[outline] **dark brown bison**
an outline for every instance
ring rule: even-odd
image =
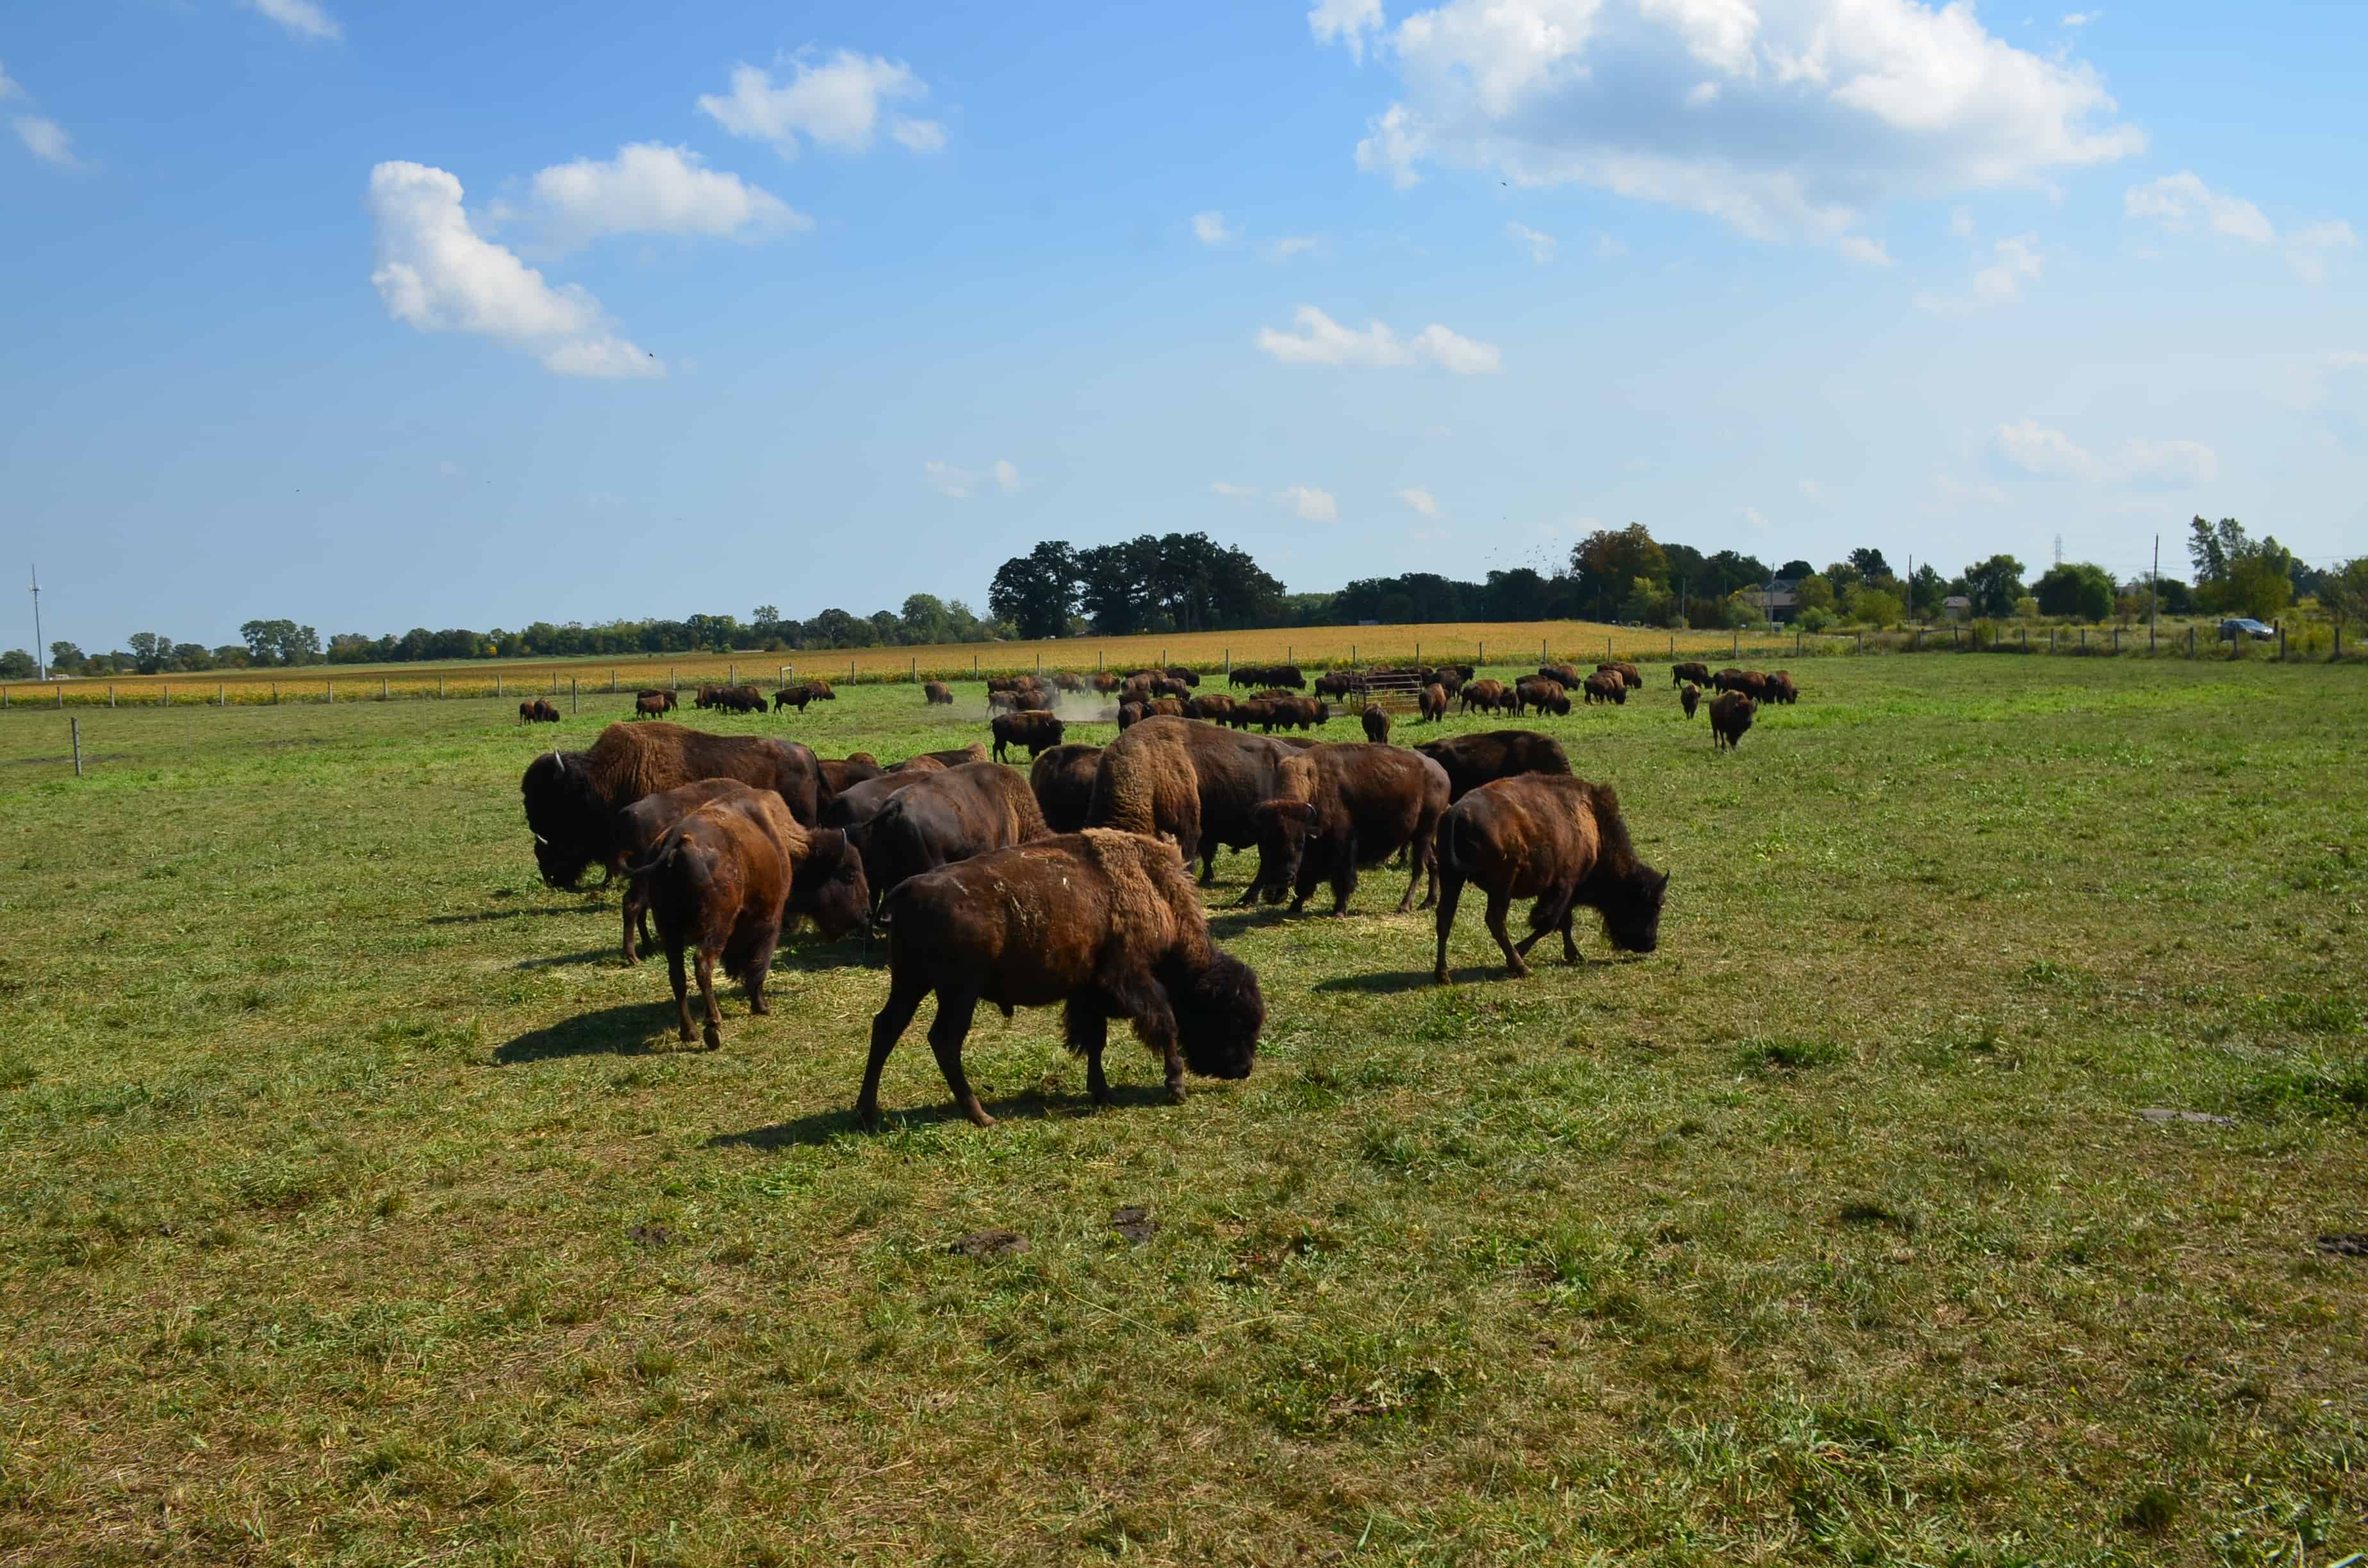
[[[1168,666],[1165,672],[1168,677],[1189,687],[1197,687],[1201,683],[1201,676],[1198,672],[1183,666]]]
[[[944,682],[931,681],[924,684],[923,690],[926,705],[951,705],[955,699],[950,687]]]
[[[1214,857],[1220,847],[1245,849],[1258,843],[1257,806],[1272,799],[1305,797],[1304,774],[1289,767],[1300,756],[1298,749],[1271,738],[1178,720],[1146,719],[1124,733],[1105,750],[1087,818],[1089,824],[1174,838],[1188,860],[1201,860],[1201,881],[1212,882]]]
[[[1446,687],[1434,682],[1424,687],[1418,698],[1419,715],[1422,721],[1433,722],[1442,722],[1446,714],[1449,696]]]
[[[752,791],[693,806],[666,829],[648,858],[632,870],[632,881],[647,883],[645,895],[666,952],[682,1040],[693,1038],[684,955],[691,950],[705,1015],[703,1036],[709,1050],[720,1048],[720,1017],[712,989],[716,962],[745,985],[753,1015],[768,1012],[763,987],[786,916],[811,914],[825,936],[836,939],[860,922],[867,899],[860,865],[839,833],[811,834],[796,823],[771,791]]]
[[[1689,681],[1681,688],[1679,694],[1685,718],[1691,720],[1694,715],[1702,696],[1701,687]]]
[[[818,814],[817,827],[852,831],[870,822],[893,796],[927,777],[944,770],[942,766],[929,761],[925,766],[907,767],[884,773],[876,778],[859,782],[833,797]]]
[[[1708,684],[1714,692],[1724,692],[1741,680],[1744,673],[1739,667],[1726,666],[1711,675]]]
[[[1554,681],[1567,689],[1577,689],[1582,685],[1583,677],[1576,665],[1566,663],[1543,664],[1537,672],[1538,678]]]
[[[1044,836],[1049,832],[1027,780],[1000,764],[967,764],[924,776],[917,783],[894,795],[856,835],[876,902],[906,879],[982,853]]]
[[[1628,687],[1623,676],[1617,670],[1600,670],[1587,677],[1583,685],[1584,700],[1588,704],[1613,703],[1624,706]]]
[[[884,1062],[927,996],[939,997],[928,1040],[957,1107],[974,1125],[993,1125],[963,1074],[961,1050],[981,1001],[1004,1008],[1065,1004],[1064,1033],[1069,1049],[1086,1057],[1087,1090],[1098,1105],[1111,1098],[1101,1062],[1110,1019],[1127,1018],[1145,1045],[1162,1058],[1168,1095],[1181,1098],[1185,1072],[1237,1081],[1250,1074],[1266,1012],[1254,971],[1213,945],[1198,899],[1174,846],[1125,832],[1087,831],[998,850],[905,882],[886,903],[891,976],[889,998],[873,1021],[871,1051],[855,1114],[866,1128],[877,1127],[879,1082]]]
[[[1743,670],[1731,667],[1717,672],[1712,678],[1713,687],[1722,692],[1741,692],[1759,701],[1767,699],[1770,677],[1762,672]]]
[[[546,699],[538,698],[520,703],[518,710],[520,723],[560,722],[561,716],[555,706]]]
[[[1366,686],[1366,677],[1361,673],[1353,671],[1328,671],[1315,679],[1314,687],[1316,697],[1324,699],[1345,698],[1362,692]]]
[[[857,784],[879,778],[884,770],[869,753],[856,753],[844,759],[823,759],[818,762],[823,786],[821,793],[825,799],[832,798]]]
[[[1673,685],[1681,685],[1688,682],[1692,682],[1700,686],[1708,686],[1712,678],[1708,665],[1699,662],[1680,662],[1672,664]]]
[[[1368,706],[1361,715],[1362,728],[1369,743],[1385,744],[1389,737],[1391,722],[1387,713],[1378,706]]]
[[[1508,704],[1508,695],[1503,684],[1492,678],[1481,678],[1466,684],[1460,692],[1461,711],[1467,713],[1476,707],[1483,712],[1492,712]]]
[[[989,693],[1005,692],[1016,689],[1019,677],[1008,676],[991,676],[986,678],[985,685]]]
[[[1307,683],[1298,665],[1286,664],[1275,665],[1243,665],[1235,667],[1228,674],[1229,684],[1235,687],[1277,687],[1296,690],[1305,689]]]
[[[1226,722],[1235,706],[1235,700],[1230,695],[1212,692],[1193,697],[1185,706],[1186,716],[1221,723]]]
[[[1348,744],[1314,746],[1302,755],[1301,795],[1262,802],[1255,814],[1259,831],[1260,868],[1240,902],[1278,902],[1290,891],[1289,914],[1298,914],[1317,886],[1328,881],[1335,898],[1334,915],[1345,915],[1361,868],[1376,865],[1407,849],[1413,872],[1397,911],[1407,913],[1427,871],[1431,877],[1430,898],[1438,895],[1437,873],[1432,851],[1436,824],[1449,805],[1449,778],[1439,764],[1415,752],[1384,745]]]
[[[1062,692],[1081,692],[1086,689],[1086,682],[1076,672],[1064,670],[1055,672],[1052,679],[1055,687]]]
[[[1116,723],[1119,730],[1122,733],[1145,717],[1145,704],[1142,702],[1121,702],[1116,710]]]
[[[1526,708],[1533,708],[1543,713],[1566,717],[1570,710],[1570,701],[1565,687],[1558,681],[1540,676],[1525,679],[1516,685],[1512,706],[1515,715],[1520,716]]]
[[[1332,716],[1330,706],[1323,700],[1292,695],[1283,695],[1266,699],[1269,705],[1268,713],[1263,722],[1268,729],[1278,727],[1295,727],[1303,730],[1327,722]]]
[[[1798,701],[1798,688],[1787,671],[1779,670],[1766,676],[1766,700],[1792,706]]]
[[[890,768],[891,772],[932,767],[949,767],[973,762],[988,761],[988,749],[985,744],[973,742],[967,746],[916,754]]]
[[[1641,688],[1643,682],[1639,667],[1633,663],[1618,662],[1607,662],[1597,665],[1597,673],[1617,673],[1622,677],[1625,685],[1632,689]]]
[[[666,688],[643,688],[636,692],[637,705],[640,699],[658,699],[656,707],[652,711],[661,712],[674,710],[677,705],[677,694],[674,690]]]
[[[1637,858],[1612,789],[1568,776],[1532,775],[1496,781],[1474,790],[1452,806],[1440,820],[1437,846],[1441,886],[1437,916],[1436,982],[1448,982],[1447,945],[1464,883],[1475,883],[1486,896],[1486,923],[1514,976],[1527,975],[1526,953],[1547,931],[1561,931],[1567,962],[1579,962],[1571,924],[1577,906],[1592,907],[1600,915],[1605,935],[1618,949],[1635,952],[1654,951],[1668,879]],[[1506,915],[1512,900],[1533,898],[1530,934],[1517,946],[1507,937]]]
[[[626,888],[622,904],[622,955],[628,965],[639,962],[636,937],[648,942],[649,878],[631,875],[633,867],[646,863],[669,827],[690,811],[712,802],[724,802],[770,828],[771,816],[781,813],[778,796],[731,779],[706,779],[647,797],[620,811],[615,830],[620,859],[626,864]],[[868,902],[859,858],[842,833],[800,830],[804,846],[794,868],[789,908],[791,915],[812,915],[825,932],[835,937],[861,920]]]
[[[1144,705],[1145,717],[1186,717],[1185,701],[1175,698],[1169,697],[1157,699]]]
[[[1415,748],[1440,765],[1450,778],[1451,800],[1455,800],[1490,781],[1527,774],[1569,775],[1571,767],[1562,745],[1548,735],[1527,730],[1505,730],[1456,736],[1426,743]]]
[[[1106,695],[1120,689],[1122,684],[1121,678],[1115,675],[1105,671],[1098,671],[1089,678],[1091,687],[1096,692]]]
[[[994,762],[1005,761],[1009,747],[1025,745],[1032,761],[1045,750],[1062,744],[1064,728],[1063,722],[1051,712],[1032,710],[996,717],[990,724],[994,742],[989,755]]]
[[[1091,744],[1065,744],[1046,749],[1034,759],[1029,782],[1048,826],[1054,833],[1077,832],[1084,826],[1091,803],[1093,786],[1099,768],[1102,748]]]
[[[767,699],[754,686],[741,685],[707,688],[707,707],[735,712],[764,712],[768,707]]]
[[[1713,750],[1734,747],[1751,726],[1757,705],[1752,698],[1738,690],[1729,690],[1714,698],[1709,708],[1709,720],[1713,738]]]
[[[634,717],[638,719],[658,718],[675,706],[671,693],[652,691],[646,691],[636,694]]]
[[[615,817],[621,808],[652,794],[705,778],[729,778],[780,794],[793,819],[813,823],[823,801],[820,764],[810,747],[772,737],[720,735],[665,722],[609,724],[586,753],[551,752],[536,758],[522,777],[521,790],[539,869],[547,886],[574,890],[589,866],[601,863],[616,872]]]
[[[777,712],[785,708],[793,708],[803,713],[810,702],[825,699],[828,688],[814,681],[802,681],[784,687],[776,693],[772,700],[773,710]]]

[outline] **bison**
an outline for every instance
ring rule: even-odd
[[[1277,798],[1305,798],[1304,772],[1291,767],[1299,749],[1271,738],[1174,720],[1146,719],[1120,735],[1104,753],[1087,817],[1088,824],[1175,838],[1188,862],[1201,859],[1202,883],[1213,882],[1213,863],[1218,847],[1247,848],[1258,842],[1256,807]]]
[[[1054,833],[1078,832],[1084,825],[1090,807],[1093,787],[1099,769],[1102,748],[1091,744],[1065,744],[1047,748],[1033,760],[1029,782],[1048,826]]]
[[[1537,672],[1537,677],[1556,682],[1567,689],[1577,689],[1582,685],[1583,677],[1576,665],[1566,663],[1543,664]]]
[[[1711,684],[1712,676],[1707,665],[1700,662],[1680,662],[1672,664],[1673,685],[1681,685],[1690,681],[1702,687]]]
[[[1171,679],[1180,683],[1188,687],[1197,687],[1201,682],[1201,676],[1198,672],[1183,666],[1168,666],[1164,673]]]
[[[802,713],[812,701],[822,699],[829,694],[826,687],[815,681],[803,681],[784,687],[776,693],[772,700],[773,710],[777,712],[785,708],[794,708]]]
[[[1685,718],[1690,721],[1694,715],[1702,696],[1701,687],[1689,681],[1682,687],[1679,694]]]
[[[1798,688],[1787,671],[1780,670],[1766,676],[1766,700],[1789,706],[1797,702]]]
[[[1630,688],[1641,688],[1643,682],[1639,667],[1633,663],[1618,662],[1606,662],[1597,665],[1597,673],[1616,673],[1622,676],[1626,687]]]
[[[1716,697],[1710,705],[1709,721],[1713,738],[1713,749],[1732,749],[1751,726],[1757,705],[1751,697],[1739,690],[1729,690]]]
[[[1617,670],[1600,670],[1587,677],[1583,685],[1584,700],[1590,705],[1600,702],[1624,705],[1628,687],[1623,676]]]
[[[752,819],[769,824],[771,811],[779,806],[779,797],[732,779],[704,779],[647,797],[620,811],[615,829],[620,860],[626,864],[627,879],[622,908],[622,956],[627,964],[639,963],[636,937],[648,942],[649,879],[632,876],[632,867],[646,863],[667,830],[690,811],[714,801],[725,802]],[[868,902],[859,858],[842,832],[802,831],[805,846],[794,869],[790,906],[793,913],[814,915],[819,926],[834,937],[860,921]]]
[[[1492,712],[1508,704],[1506,689],[1501,683],[1492,678],[1482,678],[1468,683],[1460,690],[1461,711],[1467,713],[1476,707],[1483,712]]]
[[[645,691],[636,695],[634,717],[638,719],[657,718],[674,707],[671,692]]]
[[[1388,714],[1379,706],[1368,705],[1360,715],[1363,731],[1369,743],[1383,744],[1388,741],[1391,724]]]
[[[1221,723],[1227,722],[1235,705],[1235,699],[1227,694],[1212,692],[1193,697],[1185,706],[1186,716]]]
[[[867,753],[856,753],[844,759],[823,759],[818,762],[822,781],[822,797],[833,798],[855,785],[881,777],[883,771],[876,759]]]
[[[1366,678],[1362,674],[1352,671],[1328,671],[1315,679],[1314,689],[1319,699],[1345,698],[1362,691],[1366,685]]]
[[[988,761],[988,749],[985,743],[974,743],[963,747],[916,754],[891,768],[891,772],[921,768],[939,768],[955,767],[973,762]]]
[[[1419,716],[1423,722],[1442,722],[1446,714],[1449,694],[1446,687],[1436,681],[1424,687],[1418,697]]]
[[[1059,691],[1080,693],[1086,688],[1085,680],[1076,672],[1064,670],[1055,672],[1052,678],[1054,686]]]
[[[987,763],[969,764],[924,776],[916,784],[895,794],[860,832],[859,846],[873,887],[875,903],[906,879],[985,852],[1044,836],[1049,832],[1027,781],[1006,767]]]
[[[1570,701],[1565,688],[1560,682],[1543,677],[1531,677],[1516,684],[1512,705],[1515,715],[1519,717],[1526,707],[1558,716],[1567,716],[1570,710]]]
[[[709,688],[707,706],[736,712],[764,712],[768,705],[765,697],[753,686],[741,685]]]
[[[1329,882],[1335,898],[1334,915],[1345,915],[1361,867],[1378,865],[1403,849],[1408,851],[1413,872],[1396,912],[1406,914],[1428,870],[1431,877],[1430,898],[1439,892],[1432,843],[1438,822],[1450,804],[1448,778],[1440,765],[1415,752],[1383,745],[1352,744],[1314,746],[1302,755],[1298,795],[1261,802],[1254,814],[1259,831],[1260,868],[1239,902],[1280,902],[1287,889],[1292,895],[1288,914],[1298,914],[1319,883]]]
[[[677,692],[668,688],[643,688],[636,692],[637,705],[641,699],[658,699],[655,708],[650,710],[660,712],[675,710],[677,705]]]
[[[1116,675],[1104,671],[1097,671],[1090,678],[1090,685],[1097,693],[1107,695],[1120,689],[1122,683]]]
[[[1487,897],[1486,920],[1514,977],[1529,974],[1524,954],[1548,931],[1561,931],[1567,962],[1580,961],[1571,927],[1577,906],[1595,908],[1614,948],[1634,952],[1654,951],[1668,879],[1637,858],[1611,788],[1568,776],[1532,775],[1496,781],[1474,790],[1451,807],[1440,820],[1437,851],[1441,882],[1437,916],[1436,983],[1448,982],[1447,945],[1464,883],[1475,883]],[[1515,898],[1531,898],[1531,932],[1518,946],[1508,937],[1505,915]]]
[[[518,710],[520,723],[560,722],[561,716],[555,706],[546,699],[538,698],[520,703]]]
[[[720,1017],[713,994],[714,967],[720,958],[726,974],[744,983],[753,1015],[769,1012],[762,989],[786,915],[812,914],[825,936],[835,938],[859,924],[867,900],[861,868],[841,834],[808,834],[771,792],[745,790],[741,794],[696,804],[666,830],[649,858],[631,870],[633,882],[647,882],[646,898],[666,952],[682,1040],[693,1038],[683,954],[691,949],[705,1015],[703,1037],[709,1050],[720,1048]]]
[[[1415,749],[1440,764],[1449,776],[1452,801],[1493,780],[1527,774],[1569,775],[1571,768],[1563,746],[1550,736],[1526,730],[1505,730],[1467,734],[1425,743]]]
[[[1115,717],[1117,728],[1122,733],[1145,717],[1145,703],[1128,700],[1118,705]]]
[[[1064,728],[1063,722],[1051,712],[1033,710],[996,716],[991,722],[993,744],[990,754],[992,761],[1003,762],[1009,747],[1026,745],[1031,760],[1049,748],[1062,744]]]
[[[978,1127],[993,1125],[962,1072],[962,1049],[980,1001],[1010,1009],[1065,1003],[1064,1033],[1069,1049],[1086,1058],[1087,1090],[1098,1105],[1111,1098],[1101,1063],[1110,1019],[1127,1018],[1145,1045],[1162,1057],[1168,1096],[1181,1098],[1185,1072],[1237,1081],[1250,1073],[1266,1011],[1254,971],[1213,945],[1199,901],[1175,847],[1128,833],[1089,830],[992,852],[906,882],[887,900],[891,979],[889,998],[873,1021],[871,1051],[855,1114],[864,1127],[877,1128],[879,1080],[886,1059],[928,995],[939,998],[928,1040],[959,1110]]]
[[[596,862],[616,871],[615,812],[646,796],[701,779],[727,777],[780,794],[795,821],[812,824],[823,801],[820,764],[810,747],[772,737],[718,735],[666,722],[609,724],[587,752],[544,754],[527,767],[520,786],[541,880],[554,889],[572,890]]]
[[[944,682],[931,681],[924,684],[923,692],[926,705],[952,705],[954,698],[950,687]]]
[[[894,795],[944,768],[932,761],[925,767],[907,767],[883,773],[876,778],[861,781],[836,795],[818,813],[817,826],[853,832],[870,822]]]

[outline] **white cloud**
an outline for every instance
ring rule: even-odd
[[[1406,505],[1427,517],[1437,517],[1440,514],[1439,503],[1428,489],[1414,487],[1400,490],[1395,494]]]
[[[1920,308],[1943,313],[1959,314],[2013,302],[2021,298],[2022,284],[2042,275],[2044,260],[2036,247],[2036,235],[2028,234],[1999,240],[1993,248],[1995,262],[1975,271],[1968,292],[1962,295],[1916,294],[1914,303]]]
[[[2248,200],[2212,190],[2192,171],[2182,171],[2126,190],[2123,200],[2126,216],[2151,220],[2174,232],[2189,232],[2200,222],[2214,233],[2260,245],[2274,243],[2276,231],[2260,209]]]
[[[1007,494],[1016,491],[1020,484],[1020,475],[1015,465],[1007,459],[998,459],[994,464],[991,471],[997,486]]]
[[[2036,477],[2092,483],[2119,483],[2155,487],[2176,487],[2211,483],[2217,475],[2217,455],[2211,447],[2194,441],[2133,438],[2114,459],[2100,459],[2060,431],[2044,427],[2028,418],[2016,424],[1999,426],[1993,437],[1996,451],[2006,462]]]
[[[2299,277],[2312,282],[2323,282],[2327,276],[2327,258],[2330,252],[2356,247],[2357,238],[2348,223],[2337,220],[2309,224],[2289,235],[2287,256],[2290,265]]]
[[[1212,483],[1212,491],[1221,497],[1236,502],[1245,502],[1256,500],[1261,493],[1258,487],[1219,481]]]
[[[1845,234],[1838,241],[1838,249],[1848,258],[1865,265],[1887,267],[1894,263],[1883,243],[1856,234]]]
[[[1938,6],[1922,0],[1448,0],[1400,20],[1382,51],[1398,72],[1403,96],[1372,119],[1356,151],[1360,165],[1411,185],[1426,165],[1487,169],[1516,185],[1583,184],[1709,214],[1751,235],[1838,243],[1883,202],[1999,187],[2042,187],[2055,172],[2111,162],[2143,150],[2144,134],[2118,121],[2116,106],[2091,67],[2017,49],[1986,31],[1968,0]]]
[[[1311,236],[1284,236],[1270,243],[1267,248],[1269,260],[1285,261],[1295,256],[1316,249],[1320,243],[1317,238]]]
[[[36,114],[16,116],[12,124],[21,142],[38,158],[62,167],[75,167],[79,162],[72,150],[70,134],[54,119]]]
[[[1466,338],[1436,323],[1426,327],[1411,340],[1401,340],[1387,324],[1372,320],[1361,332],[1342,326],[1315,306],[1302,305],[1294,311],[1292,333],[1262,327],[1256,337],[1258,349],[1283,364],[1371,368],[1398,368],[1428,363],[1458,374],[1492,373],[1501,369],[1501,355],[1497,347]]]
[[[477,234],[462,207],[462,185],[451,173],[414,163],[390,160],[372,169],[365,204],[373,222],[376,266],[370,278],[392,317],[420,331],[460,331],[506,339],[529,347],[553,373],[592,377],[664,376],[664,365],[610,329],[595,297],[576,285],[553,287],[506,247]]]
[[[1750,528],[1756,530],[1764,531],[1770,526],[1768,519],[1754,506],[1746,506],[1741,509],[1743,517]]]
[[[1608,260],[1622,257],[1629,254],[1629,249],[1625,243],[1608,234],[1600,234],[1598,239],[1596,248],[1599,258]]]
[[[1239,231],[1228,228],[1221,212],[1207,210],[1196,214],[1192,222],[1195,237],[1204,244],[1213,246],[1228,243],[1239,237]]]
[[[1331,493],[1319,488],[1299,485],[1286,486],[1278,493],[1278,498],[1289,503],[1299,518],[1308,521],[1327,522],[1338,520],[1338,512],[1335,498]]]
[[[1995,484],[1987,483],[1966,483],[1946,474],[1935,475],[1935,486],[1952,507],[1975,502],[1994,506],[2006,505],[2007,498],[2004,492]]]
[[[1535,264],[1542,266],[1551,263],[1554,259],[1558,243],[1554,237],[1528,227],[1517,222],[1508,222],[1506,227],[1507,235],[1525,247]]]
[[[1378,35],[1385,24],[1382,0],[1318,0],[1306,15],[1312,34],[1319,43],[1341,42],[1356,62],[1361,64],[1368,35]]]
[[[2101,18],[2104,13],[2100,10],[2069,13],[2062,16],[2061,24],[2064,28],[2075,29],[2084,28]]]
[[[613,161],[584,159],[542,169],[531,179],[532,210],[547,241],[568,248],[608,235],[641,233],[747,237],[814,227],[812,220],[733,174],[711,169],[691,150],[657,143],[621,146]]]
[[[0,66],[0,101],[4,101],[11,97],[23,95],[24,89],[7,75],[4,66]]]
[[[924,462],[924,476],[928,483],[950,498],[966,499],[972,496],[979,477],[973,472],[957,468],[941,460],[933,459]]]
[[[1804,496],[1814,502],[1824,503],[1829,499],[1829,494],[1822,484],[1811,478],[1804,478],[1800,483],[1800,489]]]
[[[244,0],[248,6],[279,26],[292,36],[313,41],[335,41],[342,36],[341,25],[313,0]]]
[[[843,152],[862,152],[872,146],[886,100],[918,100],[928,97],[928,85],[904,63],[841,49],[818,66],[802,56],[781,60],[792,74],[778,85],[769,72],[744,62],[733,68],[730,94],[700,96],[698,108],[734,135],[771,142],[783,156],[797,156],[802,137]],[[932,153],[945,145],[943,128],[938,122],[889,113],[891,136],[910,151]]]
[[[1960,206],[1952,210],[1950,221],[1950,232],[1952,236],[1962,239],[1972,239],[1975,233],[1975,222],[1969,209]]]

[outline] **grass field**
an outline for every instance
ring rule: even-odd
[[[461,702],[84,713],[87,778],[68,776],[62,718],[0,719],[0,1562],[355,1564],[1162,1562],[2328,1564],[2368,1544],[2368,1259],[2315,1251],[2321,1233],[2368,1231],[2367,673],[2356,667],[1939,657],[1824,661],[1725,757],[1653,681],[1637,701],[1549,722],[1584,774],[1617,784],[1645,857],[1674,876],[1658,953],[1505,981],[1468,899],[1450,988],[1430,986],[1428,916],[1392,917],[1397,873],[1372,873],[1347,920],[1218,912],[1219,937],[1262,974],[1271,1025],[1254,1076],[1161,1105],[1148,1056],[1113,1044],[1119,1107],[1093,1112],[1051,1014],[981,1017],[967,1062],[997,1128],[956,1119],[917,1028],[888,1064],[883,1134],[856,1133],[849,1114],[883,977],[859,943],[791,950],[763,1020],[730,992],[721,1052],[674,1048],[663,963],[620,967],[613,898],[552,894],[535,881],[516,780],[536,749],[586,743],[609,712],[523,733],[494,704]],[[694,720],[892,756],[983,735],[896,687],[860,687],[799,718]],[[949,1244],[995,1227],[1026,1236],[1026,1251],[973,1257]],[[1231,858],[1212,904],[1230,904],[1250,867]]]

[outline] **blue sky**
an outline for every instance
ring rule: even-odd
[[[872,611],[917,589],[983,603],[993,567],[1034,541],[1199,528],[1250,550],[1296,590],[1423,566],[1460,575],[1556,559],[1589,528],[1642,520],[1660,537],[1821,562],[1861,543],[1953,569],[1998,549],[2140,570],[2157,529],[2171,569],[2189,515],[2235,516],[2315,560],[2368,543],[2368,276],[2356,62],[2368,56],[2368,7],[2326,5],[1931,7],[1910,0],[1352,0],[1178,7],[359,4],[359,0],[81,0],[0,14],[0,530],[11,574],[40,560],[49,634],[100,649],[142,629],[217,643],[250,617],[292,616],[329,632],[748,609]]]

